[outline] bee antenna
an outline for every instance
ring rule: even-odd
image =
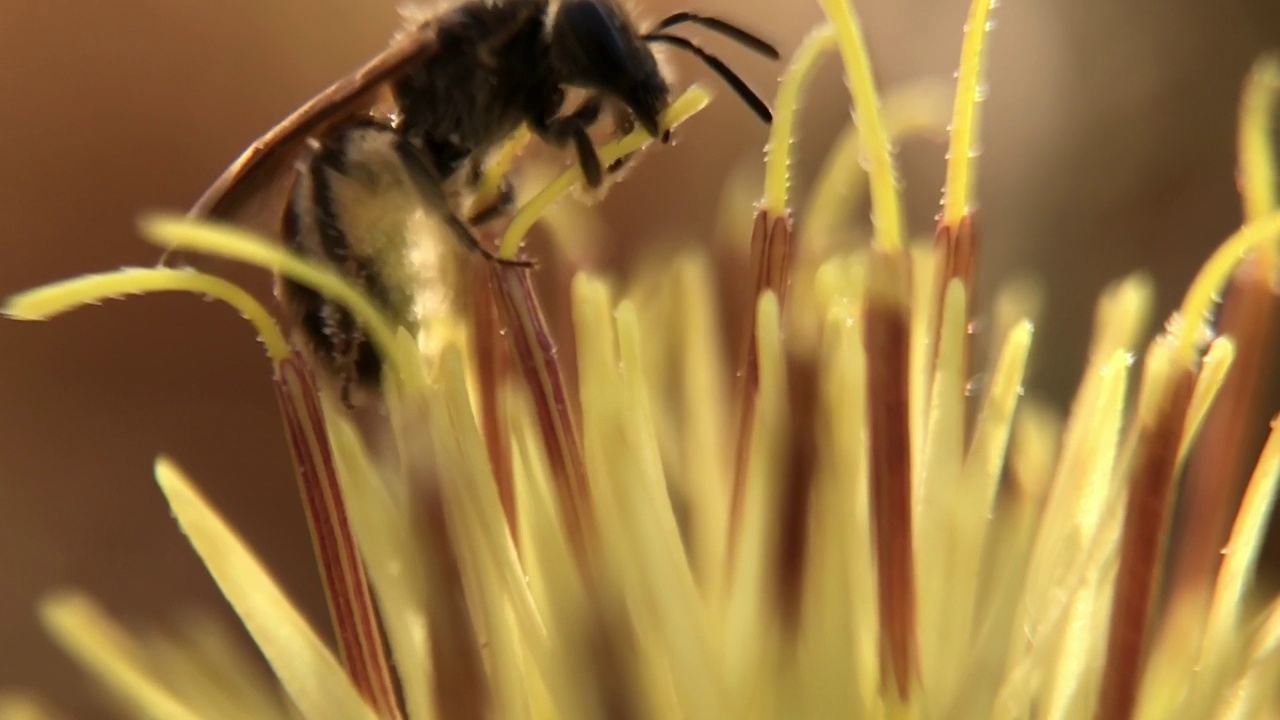
[[[724,80],[747,105],[758,116],[767,124],[772,122],[772,112],[766,103],[734,72],[720,59],[704,50],[693,42],[685,38],[653,31],[642,36],[644,40],[672,45],[696,56]]]
[[[662,20],[650,30],[650,34],[659,33],[672,27],[685,23],[692,23],[718,33],[761,55],[773,60],[780,60],[780,53],[772,44],[736,25],[721,19],[692,12],[681,11],[673,13]]]

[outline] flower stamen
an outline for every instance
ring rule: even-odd
[[[824,164],[815,176],[808,203],[799,223],[805,238],[801,251],[802,257],[825,259],[833,247],[844,247],[839,241],[848,235],[846,223],[851,210],[861,200],[867,184],[866,169],[861,161],[862,141],[856,123],[850,122],[845,126],[828,151]],[[950,85],[937,81],[920,81],[907,86],[887,91],[884,98],[884,120],[891,143],[914,136],[943,137],[948,119]]]
[[[550,206],[583,180],[581,168],[574,166],[564,172],[547,185],[519,209],[504,232],[499,248],[499,257],[514,258],[525,237]],[[678,98],[672,102],[662,119],[665,128],[673,128],[687,120],[706,106],[712,97],[709,92],[697,85],[692,85]],[[615,161],[641,149],[654,140],[641,127],[626,136],[602,146],[597,150],[602,166],[607,166]]]
[[[218,299],[230,305],[253,325],[273,363],[281,362],[291,351],[282,331],[267,310],[243,289],[221,278],[194,270],[162,268],[125,268],[120,270],[78,277],[47,285],[17,294],[7,300],[0,312],[14,319],[44,321],[81,307],[124,296],[174,291],[185,292]]]
[[[395,324],[362,293],[335,271],[318,262],[297,255],[252,233],[234,226],[191,220],[185,217],[157,214],[145,218],[139,223],[144,239],[167,249],[183,249],[238,261],[278,273],[310,287],[344,306],[353,314],[383,357],[399,372],[389,374],[408,388],[419,388],[426,384],[426,374],[416,350],[416,343],[402,341]]]
[[[1204,434],[1191,457],[1184,498],[1179,507],[1181,526],[1176,537],[1170,583],[1172,598],[1166,620],[1170,633],[1183,631],[1189,617],[1202,616],[1212,590],[1214,570],[1220,565],[1217,550],[1225,538],[1231,516],[1247,479],[1246,447],[1257,439],[1256,424],[1265,414],[1260,406],[1261,396],[1256,390],[1274,356],[1272,338],[1278,300],[1277,273],[1280,268],[1280,243],[1265,243],[1237,267],[1224,294],[1217,331],[1235,340],[1237,360],[1206,423]],[[1237,134],[1237,180],[1246,221],[1260,220],[1280,207],[1277,201],[1276,151],[1271,137],[1275,127],[1274,116],[1280,97],[1280,55],[1268,54],[1256,61],[1242,93]]]
[[[830,25],[824,25],[809,33],[801,42],[780,82],[775,102],[775,116],[770,128],[769,139],[765,155],[765,185],[762,209],[771,217],[781,217],[791,210],[788,198],[791,155],[790,151],[795,132],[794,126],[802,94],[819,59],[827,52],[835,47],[835,29]]]
[[[981,115],[979,108],[986,95],[985,84],[985,59],[986,43],[991,25],[989,16],[995,2],[991,0],[974,0],[970,6],[962,44],[960,64],[956,82],[954,107],[951,121],[949,146],[946,158],[946,174],[939,225],[943,227],[955,228],[974,211],[979,135]]]
[[[1198,372],[1184,364],[1159,338],[1151,347],[1144,386],[1145,402],[1139,402],[1139,416],[1133,442],[1118,570],[1110,615],[1106,656],[1096,714],[1097,720],[1126,720],[1132,717],[1138,698],[1144,666],[1148,634],[1162,560],[1160,556],[1164,543],[1177,473],[1178,458]]]
[[[977,254],[976,203],[974,199],[979,151],[980,104],[985,97],[985,51],[991,23],[989,17],[995,0],[972,0],[963,38],[946,162],[946,176],[942,198],[942,208],[935,233],[935,272],[938,276],[934,303],[941,317],[945,289],[952,279],[959,279],[963,283],[971,309],[975,303],[975,266]],[[970,363],[967,339],[962,353],[965,374]]]
[[[870,177],[871,213],[874,243],[881,250],[900,253],[905,245],[900,193],[892,146],[882,116],[882,111],[869,57],[857,15],[848,0],[821,0],[821,5],[836,31],[846,77],[852,95],[855,120],[863,140],[863,157]]]
[[[881,657],[885,687],[894,687],[899,698],[906,701],[918,667],[914,545],[912,525],[912,437],[909,417],[910,256],[892,249],[877,246],[869,254],[865,269],[864,346],[869,359],[867,379],[872,533],[876,552],[881,632]]]

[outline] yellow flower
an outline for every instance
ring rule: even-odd
[[[55,593],[39,610],[53,637],[111,690],[127,713],[142,718],[617,718],[860,717],[883,718],[1259,718],[1273,716],[1280,701],[1280,601],[1252,596],[1252,577],[1280,471],[1280,433],[1274,429],[1249,481],[1217,573],[1188,573],[1158,602],[1166,546],[1170,509],[1188,457],[1240,449],[1214,402],[1240,409],[1263,365],[1232,366],[1237,357],[1252,357],[1261,338],[1207,332],[1215,297],[1229,282],[1252,289],[1227,306],[1271,307],[1280,230],[1267,118],[1280,74],[1275,59],[1260,61],[1246,93],[1240,156],[1247,222],[1207,262],[1163,332],[1142,347],[1152,290],[1140,277],[1120,281],[1102,297],[1085,375],[1066,418],[1023,398],[1023,373],[1033,345],[1030,302],[1016,288],[997,299],[991,323],[997,344],[983,396],[970,413],[970,301],[976,240],[974,192],[982,60],[991,0],[974,0],[967,27],[950,126],[947,183],[936,238],[912,245],[905,237],[891,148],[896,137],[945,124],[929,91],[886,96],[883,113],[855,16],[844,0],[822,0],[831,22],[807,37],[782,81],[750,251],[754,300],[739,319],[748,328],[742,348],[727,349],[714,265],[702,249],[657,261],[628,287],[582,272],[571,283],[574,372],[558,353],[527,270],[491,265],[477,278],[472,315],[433,318],[431,342],[406,335],[332,272],[237,230],[160,217],[143,223],[144,236],[163,246],[242,259],[312,286],[353,309],[387,359],[385,441],[316,391],[309,369],[265,310],[236,286],[192,270],[138,269],[73,280],[12,299],[8,314],[36,320],[113,295],[181,289],[225,299],[255,325],[274,364],[280,402],[338,639],[336,653],[324,645],[254,555],[171,459],[157,460],[156,477],[180,525],[271,666],[282,694],[264,686],[200,628],[157,643],[131,638],[79,591]],[[787,180],[791,128],[810,68],[825,51],[842,56],[859,123],[837,146],[799,226],[793,228]],[[862,158],[874,217],[867,248],[841,248],[834,229]],[[579,180],[576,169],[555,180],[515,217],[500,248],[509,256],[550,205]],[[0,704],[0,717],[49,717],[39,704],[16,697]],[[680,122],[707,101],[696,87],[676,103],[668,122]],[[605,161],[645,143],[640,133],[605,148]]]

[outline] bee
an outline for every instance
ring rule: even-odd
[[[587,186],[595,189],[615,167],[603,168],[588,131],[607,113],[624,133],[637,124],[665,144],[671,137],[659,122],[672,93],[650,46],[660,43],[692,54],[723,79],[763,122],[772,122],[770,108],[725,63],[671,29],[686,24],[703,27],[773,60],[780,56],[772,45],[727,21],[691,12],[674,12],[643,33],[617,0],[465,0],[409,26],[379,55],[305,104],[246,149],[195,204],[189,215],[244,223],[284,201],[272,229],[290,249],[329,264],[361,287],[391,317],[416,332],[421,300],[415,289],[414,218],[433,221],[466,248],[495,262],[529,265],[527,260],[498,258],[478,240],[472,229],[506,214],[514,203],[510,184],[504,180],[496,201],[464,218],[455,208],[457,195],[478,186],[488,156],[522,127],[552,147],[573,149]],[[309,350],[338,382],[347,407],[380,386],[383,361],[348,311],[304,286],[282,278],[276,292]],[[567,112],[564,107],[570,91],[581,93],[582,100]]]

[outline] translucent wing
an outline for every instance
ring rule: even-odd
[[[260,229],[271,228],[278,222],[294,164],[305,147],[306,140],[322,132],[328,127],[360,113],[388,111],[389,99],[386,83],[407,67],[427,61],[436,49],[434,27],[429,24],[406,32],[396,38],[390,47],[352,74],[344,78],[317,95],[256,141],[214,182],[189,211],[189,216],[229,221]]]

